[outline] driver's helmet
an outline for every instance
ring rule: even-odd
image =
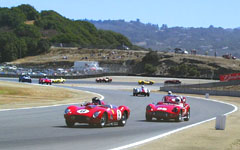
[[[142,85],[141,88],[144,88],[144,85]]]
[[[175,100],[175,101],[178,105],[181,101],[181,98],[180,97],[176,97]]]
[[[92,99],[92,103],[97,105],[101,105],[101,100],[97,97],[93,97]]]
[[[168,95],[172,95],[172,91],[168,91]]]

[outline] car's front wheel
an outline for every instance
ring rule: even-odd
[[[122,116],[121,120],[118,122],[118,125],[121,126],[125,126],[125,125],[127,121],[127,116],[126,111]]]
[[[151,116],[146,113],[146,114],[145,118],[146,116],[146,121],[152,121],[152,116]]]
[[[182,112],[181,111],[175,120],[178,122],[181,122],[183,120],[182,116]]]
[[[186,116],[186,118],[184,118],[184,121],[189,121],[190,117],[190,108]]]
[[[67,127],[73,127],[75,123],[71,121],[67,120],[65,120]]]
[[[102,116],[101,121],[100,119],[99,127],[102,128],[106,125],[107,119],[106,113],[105,112]]]

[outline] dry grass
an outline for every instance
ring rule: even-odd
[[[0,84],[0,109],[18,108],[27,107],[41,106],[50,105],[63,104],[74,103],[78,103],[91,100],[92,97],[97,96],[97,95],[92,94],[81,91],[54,87],[50,86],[41,86],[28,84],[18,83],[14,83],[1,81]]]
[[[141,59],[148,52],[146,51],[133,51],[119,50],[113,49],[113,50],[93,49],[88,49],[68,48],[51,48],[49,52],[48,53],[36,56],[26,57],[12,62],[13,64],[30,63],[36,63],[34,64],[53,62],[59,62],[64,61],[71,62],[83,60],[84,61],[88,60],[89,61],[100,61],[115,60],[115,61],[119,60],[123,61],[124,60]],[[67,60],[62,58],[67,57]],[[83,58],[87,57],[87,59],[83,59]],[[114,54],[111,53],[115,52],[114,53]],[[109,59],[106,58],[108,57]]]

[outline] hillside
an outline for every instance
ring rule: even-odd
[[[124,49],[127,47],[131,49],[135,49],[139,47],[133,45],[126,37],[118,33],[111,31],[107,31],[96,29],[94,25],[86,21],[74,20],[69,19],[62,16],[56,12],[51,10],[38,12],[36,9],[29,5],[20,5],[20,6],[9,8],[0,8],[0,63],[5,62],[11,61],[28,56],[33,56],[41,54],[49,50],[50,46],[67,47],[93,48]]]
[[[217,28],[213,26],[209,26],[209,28],[195,28],[191,27],[187,28],[181,27],[173,27],[169,28],[165,23],[160,27],[157,25],[148,23],[148,24],[141,23],[140,20],[133,21],[127,22],[123,20],[97,20],[99,21],[91,20],[85,20],[94,24],[98,29],[111,30],[122,34],[129,38],[133,44],[147,48],[150,48],[154,50],[167,51],[172,50],[176,48],[181,48],[189,50],[196,49],[198,54],[203,54],[208,53],[208,55],[214,56],[215,50],[219,56],[220,56],[226,53],[230,53],[235,56],[240,57],[239,47],[240,47],[240,28],[232,29],[224,29],[219,27]]]
[[[204,78],[213,78],[218,79],[220,74],[224,74],[228,73],[239,72],[240,68],[240,60],[231,60],[225,59],[221,57],[215,57],[199,55],[190,55],[170,53],[159,52],[151,51],[131,51],[112,49],[107,50],[99,49],[89,49],[67,48],[51,48],[48,53],[37,56],[28,57],[11,62],[17,66],[37,68],[41,67],[45,69],[57,67],[64,68],[71,68],[75,61],[99,61],[101,67],[109,68],[109,72],[133,73],[138,74],[142,74],[162,76],[177,77]]]

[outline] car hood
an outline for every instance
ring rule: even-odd
[[[70,108],[72,112],[73,115],[81,115],[88,116],[92,116],[93,114],[94,113],[98,111],[104,111],[104,108],[100,107],[96,105],[87,105],[89,106],[75,107]]]
[[[171,104],[159,104],[161,105],[156,105],[154,109],[156,111],[166,111],[166,112],[174,110],[172,109],[178,106]]]

